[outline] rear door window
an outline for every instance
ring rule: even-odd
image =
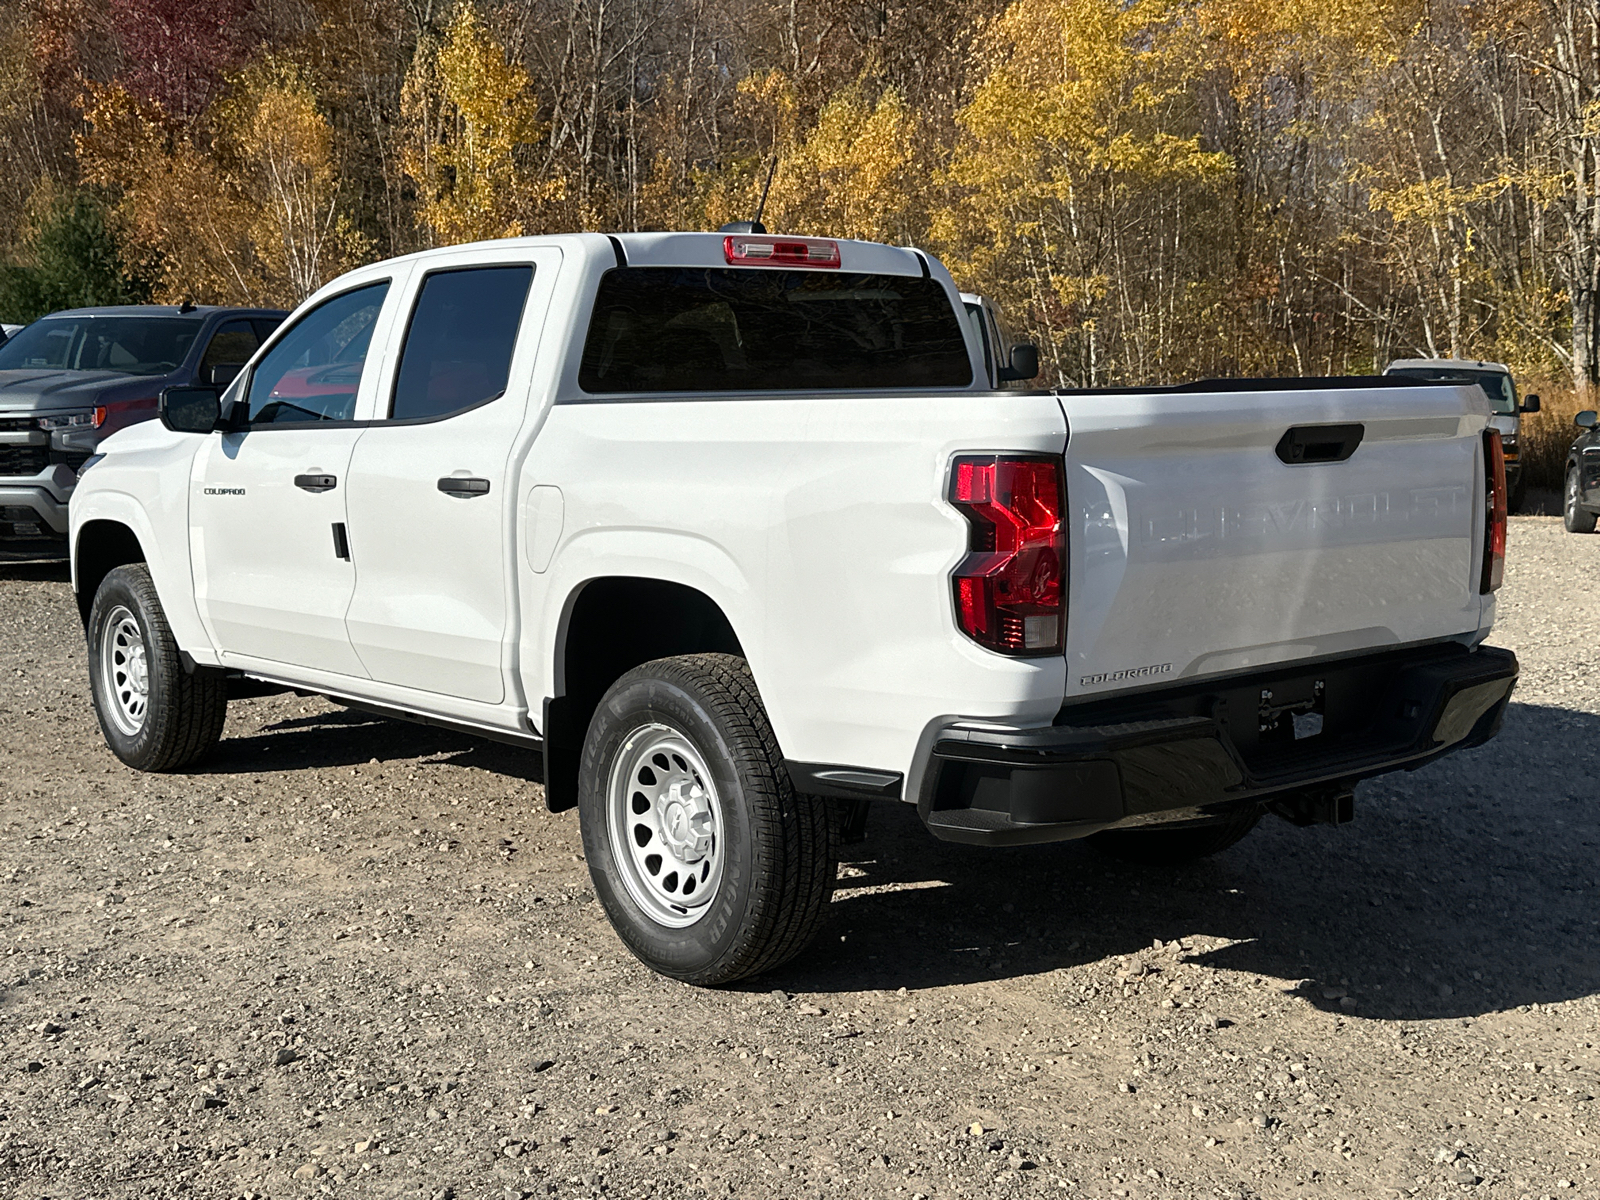
[[[243,366],[260,346],[260,340],[252,324],[245,320],[232,320],[221,325],[211,339],[202,358],[200,379],[209,380],[211,367],[221,365]]]
[[[327,300],[301,318],[263,358],[251,374],[248,395],[248,423],[253,426],[352,419],[371,338],[389,286],[388,281],[352,290]]]
[[[602,275],[580,366],[579,385],[589,393],[636,393],[961,387],[972,384],[972,369],[957,310],[938,280],[910,277],[796,270],[645,267],[614,269]]]
[[[532,265],[469,268],[437,272],[426,276],[417,298],[403,344],[390,412],[391,420],[440,419],[499,398],[506,389],[519,326],[533,276]]]

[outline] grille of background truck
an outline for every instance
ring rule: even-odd
[[[33,476],[38,474],[50,465],[51,459],[49,446],[40,445],[12,446],[0,446],[0,476]]]

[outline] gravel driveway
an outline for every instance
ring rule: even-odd
[[[535,764],[515,751],[288,696],[233,704],[221,750],[195,774],[145,777],[120,768],[103,746],[87,702],[82,637],[61,568],[0,565],[0,1191],[32,1197],[811,1197],[1580,1197],[1600,1191],[1600,874],[1596,755],[1600,745],[1600,537],[1567,536],[1552,517],[1514,518],[1497,642],[1519,652],[1525,673],[1499,740],[1420,771],[1363,784],[1352,827],[1298,830],[1274,819],[1220,858],[1174,872],[1120,866],[1081,844],[985,851],[936,843],[901,806],[886,805],[847,865],[821,944],[800,961],[741,990],[702,992],[652,976],[620,949],[588,887],[575,816],[545,814]]]

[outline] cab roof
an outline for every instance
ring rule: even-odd
[[[224,312],[235,315],[271,317],[281,318],[288,314],[285,310],[202,305],[185,308],[172,305],[121,305],[117,306],[96,306],[57,311],[40,318],[44,320],[69,317],[114,317],[139,316],[204,317],[214,313]]]
[[[1437,358],[1439,359],[1420,359],[1394,360],[1385,369],[1385,374],[1396,370],[1416,368],[1457,369],[1501,372],[1510,375],[1509,368],[1503,364],[1487,361]]]
[[[802,238],[832,242],[840,248],[840,269],[849,272],[926,277],[939,272],[934,260],[918,249],[857,240],[781,233],[728,235],[720,232],[652,232],[555,234],[494,240],[426,250],[388,262],[447,260],[459,252],[497,247],[512,250],[520,246],[580,246],[590,254],[614,260],[617,265],[649,267],[729,267],[724,252],[724,239],[730,236],[754,238]],[[768,270],[767,265],[739,269]]]

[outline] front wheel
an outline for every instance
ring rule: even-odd
[[[579,804],[583,841],[595,890],[614,928],[636,957],[660,973],[698,985],[721,985],[772,969],[803,951],[820,929],[838,869],[825,801],[795,793],[749,669],[742,659],[717,653],[655,660],[623,675],[606,693],[589,724],[580,771]]]
[[[1565,481],[1563,518],[1565,530],[1574,533],[1591,533],[1596,529],[1597,515],[1587,511],[1582,507],[1581,500],[1579,468],[1575,465],[1568,468]]]
[[[92,700],[107,745],[123,763],[138,770],[156,772],[176,770],[196,762],[219,741],[226,716],[226,684],[209,673],[186,673],[146,565],[130,564],[114,568],[103,579],[95,595],[87,629]]]

